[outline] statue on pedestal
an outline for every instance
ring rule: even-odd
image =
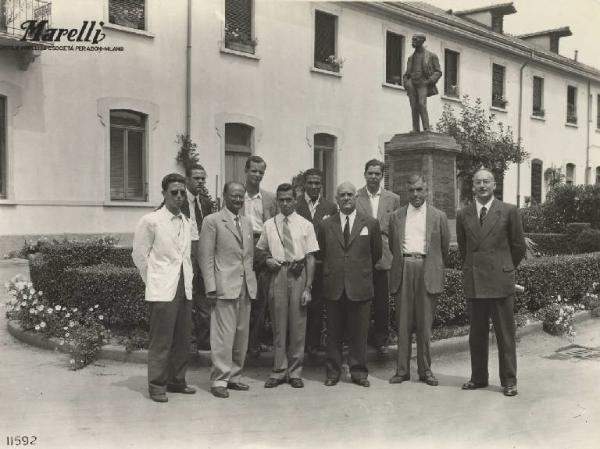
[[[408,59],[405,73],[403,79],[405,88],[409,98],[412,114],[413,132],[420,132],[420,121],[422,122],[424,131],[430,131],[429,119],[427,109],[427,97],[438,94],[438,91],[435,85],[440,78],[442,74],[437,56],[423,47],[426,37],[421,34],[415,34],[412,38],[412,46],[416,49]]]

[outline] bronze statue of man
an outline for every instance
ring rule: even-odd
[[[408,58],[406,70],[403,79],[405,88],[409,98],[412,115],[413,132],[420,132],[420,119],[422,123],[424,132],[430,130],[427,108],[427,97],[438,94],[438,91],[435,85],[440,78],[442,74],[437,56],[423,47],[426,37],[421,34],[415,34],[412,38],[412,45],[415,49],[412,55]]]

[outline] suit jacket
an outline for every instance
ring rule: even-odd
[[[179,281],[182,265],[183,271],[186,299],[192,299],[192,286],[193,272],[190,254],[191,250],[191,222],[184,216],[182,217],[183,223],[183,237],[178,238],[172,223],[173,214],[163,205],[157,210],[142,217],[135,230],[132,255],[133,260],[146,286],[145,291],[145,300],[152,302],[168,302],[174,299]]]
[[[377,217],[380,224],[382,235],[382,257],[374,268],[378,270],[388,270],[391,268],[392,256],[388,243],[388,226],[390,215],[397,209],[401,207],[400,198],[397,194],[382,188],[378,206]],[[366,186],[357,190],[356,205],[356,209],[361,213],[368,216],[372,216],[372,209]]]
[[[199,246],[200,265],[205,285],[205,292],[216,291],[218,299],[238,299],[245,279],[249,294],[253,300],[256,296],[257,286],[255,274],[252,268],[254,249],[252,229],[250,221],[247,217],[241,217],[240,223],[243,237],[243,246],[235,223],[228,211],[224,208],[220,211],[205,217],[200,235]]]
[[[423,76],[429,80],[427,97],[440,93],[435,85],[441,77],[442,73],[437,55],[423,48],[424,53],[423,62]],[[410,79],[410,74],[414,72],[413,65],[413,54],[408,59],[404,79],[404,83],[408,79]]]
[[[325,216],[332,216],[338,212],[337,205],[321,196],[315,212],[314,217],[311,217],[309,206],[304,196],[297,200],[296,211],[298,214],[312,223],[315,229],[315,233],[318,234],[318,227]]]
[[[426,205],[426,228],[425,232],[426,244],[426,257],[424,261],[424,280],[426,291],[430,294],[438,294],[444,291],[444,269],[448,254],[450,237],[448,221],[445,213],[430,205]],[[403,244],[406,231],[406,219],[408,206],[404,206],[392,214],[389,225],[389,247],[393,255],[393,260],[390,275],[390,292],[395,295],[399,290],[402,282],[404,261],[403,252]]]
[[[350,235],[348,248],[344,248],[344,239],[339,212],[323,221],[319,228],[318,241],[324,263],[323,268],[324,297],[329,300],[338,300],[344,292],[349,300],[358,301],[370,300],[374,297],[373,282],[373,270],[382,253],[380,227],[378,221],[357,211]]]
[[[456,222],[457,239],[460,252],[464,261],[463,268],[464,290],[467,298],[502,298],[515,294],[515,271],[525,254],[526,248],[521,218],[517,207],[495,199],[494,200],[481,227],[474,203],[465,207],[458,212]]]
[[[199,195],[199,206],[202,212],[202,216],[199,221],[197,216],[196,219],[198,230],[200,232],[203,220],[207,216],[214,212],[212,210],[212,205],[207,197],[203,196],[204,195]],[[186,216],[186,217],[190,218],[190,205],[187,196],[186,196],[182,205],[181,210]]]

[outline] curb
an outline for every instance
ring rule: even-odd
[[[8,331],[17,340],[42,349],[52,350],[68,354],[68,349],[66,345],[60,345],[57,338],[47,338],[29,331],[22,330],[18,322],[10,320],[6,323]],[[104,345],[100,351],[98,359],[110,360],[127,363],[147,364],[147,350],[142,350],[127,352],[123,346],[117,345]],[[431,342],[431,356],[449,355],[469,350],[468,335],[465,335]],[[274,356],[273,351],[261,353],[259,357],[246,357],[245,367],[272,367]],[[190,364],[194,366],[211,367],[211,351],[199,351],[190,355]],[[367,362],[378,362],[395,359],[396,346],[391,346],[388,354],[382,358],[378,356],[375,350],[369,346],[367,352]],[[522,337],[542,331],[542,322],[534,322],[517,329],[517,340]],[[305,356],[304,366],[321,366],[325,360],[325,352],[320,352],[315,356]],[[573,322],[580,323],[593,318],[590,311],[582,311],[575,314]],[[495,342],[493,334],[490,341]]]
[[[0,259],[0,268],[5,267],[18,267],[28,265],[29,263],[28,259],[14,258],[10,258],[12,259]]]

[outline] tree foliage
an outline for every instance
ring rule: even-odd
[[[457,114],[449,103],[445,105],[441,117],[436,126],[437,131],[452,136],[461,147],[462,151],[457,157],[457,175],[460,188],[460,194],[463,201],[472,199],[472,176],[479,168],[484,167],[492,171],[497,180],[502,179],[510,164],[525,160],[529,156],[518,143],[514,141],[512,129],[497,120],[495,114],[490,114],[485,111],[478,97],[473,104],[467,96],[463,96],[462,109]]]

